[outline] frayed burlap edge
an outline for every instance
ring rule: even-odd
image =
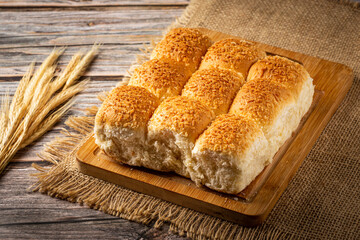
[[[151,224],[156,228],[160,228],[165,222],[170,225],[169,231],[184,236],[194,239],[287,239],[293,236],[273,228],[271,229],[264,225],[254,228],[248,228],[214,217],[147,195],[136,192],[119,186],[81,173],[77,168],[76,153],[80,147],[88,138],[92,134],[97,106],[85,110],[86,116],[69,117],[65,123],[69,130],[63,129],[63,137],[51,141],[39,155],[43,160],[52,163],[52,167],[46,168],[33,163],[33,167],[40,172],[33,174],[38,180],[30,189],[50,196],[87,206],[121,218],[144,224]],[[126,77],[116,86],[127,84],[135,68],[148,60],[153,47],[160,37],[152,39],[151,44],[141,49],[142,54],[138,55],[136,62],[130,68]],[[182,15],[165,30],[164,35],[170,28],[183,26],[190,21],[198,2],[188,6]],[[107,93],[102,93],[98,97],[101,101],[105,98]]]

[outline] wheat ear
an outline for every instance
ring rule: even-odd
[[[92,49],[84,55],[79,52],[74,55],[65,69],[59,76],[55,78],[55,70],[57,66],[57,61],[64,51],[64,48],[54,49],[38,69],[34,72],[34,63],[31,64],[27,72],[20,81],[18,86],[10,103],[10,98],[8,94],[4,96],[1,101],[0,116],[0,175],[17,151],[32,143],[53,127],[66,112],[74,103],[73,97],[85,88],[87,80],[77,83],[76,82],[84,73],[98,52],[99,45],[95,45]]]

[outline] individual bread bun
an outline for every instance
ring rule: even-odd
[[[295,121],[296,124],[298,116],[294,114],[295,104],[296,102],[294,97],[289,90],[282,85],[269,79],[258,78],[246,83],[236,96],[229,112],[233,114],[245,114],[256,122],[262,129],[271,146],[272,154],[275,154],[278,149],[282,144],[282,141],[287,139],[293,130],[291,127]]]
[[[141,161],[143,154],[142,145],[146,142],[147,124],[154,111],[159,104],[158,98],[142,87],[132,86],[122,86],[113,89],[104,101],[97,114],[95,120],[95,134],[96,144],[107,154],[116,160],[137,166],[142,165]]]
[[[244,115],[224,114],[217,117],[207,130],[199,137],[192,152],[193,158],[186,163],[193,181],[200,185],[205,185],[212,189],[223,192],[234,194],[238,193],[244,189],[263,169],[269,157],[268,148],[268,143],[260,127],[250,118]]]
[[[156,110],[150,120],[148,126],[148,134],[149,144],[153,145],[161,158],[157,159],[168,169],[171,169],[181,175],[188,176],[187,171],[183,164],[186,159],[191,158],[191,151],[197,138],[205,129],[214,118],[214,113],[205,105],[199,101],[181,96],[169,98],[162,102]]]
[[[296,62],[292,61],[287,58],[278,56],[267,56],[267,57],[258,61],[253,65],[249,71],[247,78],[248,81],[253,79],[260,78],[268,78],[279,83],[292,90],[294,94],[298,95],[302,88],[303,83],[310,77],[308,73],[304,67],[300,64]]]
[[[211,67],[232,70],[241,74],[246,78],[250,66],[258,60],[263,58],[267,55],[264,51],[258,48],[257,44],[250,42],[233,38],[229,38],[218,41],[211,46],[208,50],[203,60],[199,69],[205,69]]]
[[[167,59],[179,62],[185,64],[186,69],[191,73],[195,72],[198,68],[203,56],[211,44],[211,40],[206,36],[199,31],[195,29],[187,28],[176,28],[169,31],[165,36],[155,47],[151,55],[151,59]]]
[[[253,119],[261,126],[271,125],[276,117],[283,108],[287,104],[296,102],[294,97],[287,88],[282,85],[267,78],[258,78],[251,81],[247,82],[239,92],[234,100],[229,112],[235,114],[239,113],[243,114],[244,113],[248,115]]]
[[[182,92],[182,96],[183,96],[198,100],[209,107],[216,115],[227,113],[232,102],[236,94],[240,88],[245,82],[244,78],[232,71],[224,69],[209,68],[196,71],[187,83],[184,88]]]
[[[176,96],[180,95],[183,87],[191,75],[185,69],[183,64],[176,62],[172,60],[162,59],[155,59],[148,61],[136,69],[130,79],[129,85],[135,86],[139,86],[147,89],[162,101],[167,98],[172,96]]]
[[[308,110],[312,102],[314,91],[313,79],[310,76],[306,69],[300,64],[284,57],[276,56],[267,56],[267,57],[255,63],[251,68],[249,72],[247,80],[249,81],[256,78],[268,78],[274,81],[283,85],[284,87],[288,88],[291,93],[296,99],[296,100],[299,105],[297,109],[297,115],[302,117]]]

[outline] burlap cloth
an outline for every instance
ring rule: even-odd
[[[155,227],[159,227],[163,222],[168,222],[172,231],[194,238],[208,238],[275,239],[284,238],[317,239],[359,239],[360,231],[360,83],[360,9],[356,6],[335,1],[319,0],[315,1],[307,0],[298,1],[294,0],[276,1],[254,0],[233,1],[193,1],[178,20],[177,25],[192,27],[203,27],[239,36],[268,44],[346,64],[354,69],[354,82],[347,96],[331,120],[264,224],[255,228],[246,228],[175,205],[158,199],[131,191],[84,175],[78,172],[74,158],[80,140],[92,130],[95,108],[90,111],[88,117],[71,117],[66,123],[74,131],[63,138],[50,143],[42,155],[45,160],[52,161],[55,165],[50,169],[37,167],[40,171],[38,175],[39,181],[33,189],[56,197],[85,204],[93,208],[124,218],[147,224],[155,221]]]

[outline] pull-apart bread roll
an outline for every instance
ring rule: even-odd
[[[302,117],[308,110],[312,102],[314,91],[313,79],[311,78],[309,74],[304,67],[300,64],[290,60],[284,57],[276,56],[269,56],[254,64],[249,71],[247,80],[258,78],[268,78],[272,81],[277,82],[289,89],[291,93],[296,99],[298,105],[298,114]]]
[[[191,75],[185,69],[183,64],[171,60],[161,59],[154,59],[146,62],[135,70],[130,80],[129,85],[136,86],[144,87],[156,96],[161,101],[167,98],[172,96],[176,96],[180,95],[183,87]]]
[[[150,120],[148,127],[148,135],[149,143],[153,145],[158,156],[157,157],[158,164],[162,164],[166,166],[166,168],[176,172],[181,175],[188,176],[188,172],[183,164],[184,159],[191,158],[191,151],[196,139],[205,129],[214,117],[214,113],[205,105],[198,101],[185,97],[180,96],[167,99],[161,103]]]
[[[271,153],[275,154],[278,149],[282,144],[282,141],[286,140],[294,129],[289,129],[289,124],[293,125],[298,124],[296,115],[294,115],[295,99],[288,89],[276,82],[273,82],[268,79],[257,78],[247,82],[239,92],[236,97],[230,110],[230,113],[239,114],[245,114],[254,120],[262,129],[271,146]]]
[[[199,185],[203,184],[212,189],[228,193],[237,193],[243,190],[263,169],[271,160],[280,147],[297,127],[302,117],[311,105],[314,89],[311,79],[303,66],[281,57],[266,57],[253,65],[249,71],[248,80],[238,92],[228,114],[220,115],[198,139],[192,152],[193,158],[188,168],[192,179]]]
[[[225,69],[232,70],[236,72],[241,73],[246,78],[248,71],[252,64],[256,62],[256,61],[265,57],[266,53],[258,48],[256,44],[247,41],[231,38],[221,40],[213,44],[208,50],[203,60],[199,69],[203,69],[212,67]]]
[[[115,88],[104,102],[96,117],[95,132],[96,143],[110,156],[119,161],[130,165],[141,166],[161,171],[172,171],[172,168],[167,168],[167,165],[160,162],[156,147],[149,143],[147,137],[147,130],[148,122],[159,103],[169,97],[180,95],[184,85],[192,74],[198,67],[202,57],[210,45],[210,39],[198,31],[193,29],[172,29],[155,48],[151,56],[152,60],[148,61],[136,69],[127,87]]]
[[[216,115],[222,114],[227,112],[237,92],[244,83],[243,77],[231,71],[211,68],[200,70],[194,73],[183,89],[182,96],[166,99],[156,110],[149,123],[148,132],[149,142],[156,146],[156,150],[160,161],[172,168],[175,172],[188,177],[187,167],[192,158],[191,153],[196,139],[207,127]]]
[[[244,78],[240,75],[236,74],[235,72],[224,69],[219,69],[212,68],[208,69],[204,69],[196,71],[187,83],[184,88],[182,92],[182,96],[183,96],[198,100],[206,105],[217,115],[227,113],[232,102],[236,94],[240,88],[245,82]]]
[[[159,103],[158,99],[154,95],[144,88],[135,86],[122,86],[113,89],[104,101],[96,116],[95,123],[95,132],[96,144],[110,156],[119,161],[132,165],[139,166],[143,165],[142,160],[144,151],[143,146],[146,140],[147,124],[154,111],[157,107]]]
[[[269,142],[272,156],[276,153],[281,145],[288,139],[299,124],[301,119],[308,110],[313,100],[314,88],[311,78],[303,66],[285,58],[276,56],[270,56],[254,64],[250,69],[247,82],[238,93],[234,100],[229,112],[234,114],[241,113],[245,113],[256,121],[262,129]]]
[[[192,157],[191,153],[196,139],[206,128],[216,115],[227,113],[237,92],[245,82],[243,75],[232,69],[221,68],[216,66],[210,65],[206,68],[204,67],[194,73],[184,87],[181,97],[167,101],[159,106],[149,123],[149,140],[153,142],[159,152],[167,152],[164,162],[169,163],[175,163],[174,171],[185,176],[189,176],[189,167],[191,167]],[[233,59],[234,63],[242,65],[236,61],[241,61],[246,58]],[[157,154],[162,157],[165,154]],[[219,44],[217,48],[223,47]],[[220,57],[218,63],[222,62]],[[236,51],[241,51],[239,47]],[[248,64],[246,60],[245,64]]]
[[[189,169],[192,180],[199,184],[205,185],[212,189],[232,194],[236,194],[242,190],[262,171],[269,156],[268,149],[268,143],[261,129],[254,120],[244,115],[224,114],[217,117],[206,131],[198,139],[193,150],[193,160],[190,165]]]
[[[174,171],[181,175],[189,177],[199,185],[204,185],[215,190],[233,194],[242,191],[263,169],[271,160],[280,147],[297,127],[301,119],[311,105],[314,89],[311,78],[303,66],[288,59],[276,56],[268,56],[253,43],[235,39],[225,39],[217,42],[209,48],[211,41],[199,31],[195,29],[176,28],[170,31],[157,45],[151,55],[151,60],[136,69],[128,86],[116,87],[107,97],[96,116],[95,125],[96,142],[107,154],[120,162],[136,166],[142,166],[161,171]]]
[[[195,29],[187,28],[176,28],[169,31],[166,35],[156,46],[153,51],[151,55],[151,59],[167,59],[179,62],[184,64],[187,71],[191,73],[195,72],[198,68],[203,56],[211,44],[210,39],[199,31]]]

